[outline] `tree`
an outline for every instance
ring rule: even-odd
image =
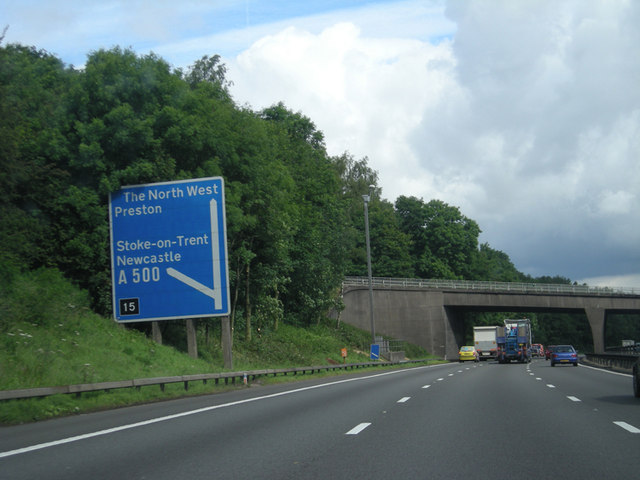
[[[370,235],[371,239],[372,272],[375,276],[384,277],[409,278],[414,277],[414,266],[410,253],[411,241],[410,236],[401,230],[398,221],[393,205],[389,202],[384,200],[378,200],[374,197],[369,206]]]
[[[412,239],[412,256],[414,260],[416,274],[422,278],[444,278],[461,279],[470,278],[471,272],[471,263],[477,249],[478,239],[480,230],[476,222],[462,215],[457,207],[452,207],[439,200],[433,200],[426,204],[420,198],[400,196],[396,201],[395,206],[401,229]]]
[[[347,224],[343,202],[340,197],[341,187],[339,172],[326,153],[323,135],[308,118],[299,113],[292,113],[280,103],[262,111],[261,116],[274,128],[274,136],[279,142],[277,149],[293,180],[292,200],[295,204],[295,224],[289,258],[291,269],[289,280],[296,289],[287,289],[281,297],[288,313],[305,323],[317,322],[336,301],[336,293],[344,273],[345,246],[343,240]]]
[[[470,279],[475,280],[509,282],[514,282],[523,281],[523,275],[515,268],[508,255],[503,252],[491,248],[488,243],[482,243],[472,259]]]
[[[188,74],[184,77],[192,88],[196,88],[205,84],[212,88],[211,92],[215,98],[228,101],[231,99],[228,88],[234,84],[226,79],[226,75],[227,69],[225,64],[221,62],[221,58],[218,54],[211,56],[206,55],[198,60],[188,69]]]
[[[65,163],[69,155],[70,144],[68,135],[71,122],[63,106],[67,100],[67,86],[73,82],[77,74],[65,68],[61,61],[44,51],[17,45],[10,45],[0,49],[0,193],[0,253],[22,269],[30,269],[55,265],[57,252],[60,246],[59,239],[56,239],[54,226],[58,215],[52,208],[57,195],[67,190],[70,180]]]

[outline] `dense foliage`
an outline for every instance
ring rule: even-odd
[[[338,302],[342,276],[367,274],[362,195],[372,193],[369,211],[374,276],[467,279],[505,281],[534,281],[517,270],[506,254],[478,243],[479,225],[442,201],[400,196],[394,204],[382,199],[376,172],[367,165],[367,158],[356,160],[347,152],[335,158],[327,154],[323,135],[309,118],[279,103],[258,112],[236,105],[229,92],[225,66],[217,55],[202,58],[186,71],[177,70],[153,54],[143,56],[118,48],[91,52],[82,71],[72,68],[47,52],[19,45],[0,45],[0,268],[27,271],[54,266],[89,293],[91,308],[104,316],[111,313],[108,194],[126,185],[215,176],[225,177],[232,319],[235,330],[244,329],[248,340],[257,328],[277,328],[280,321],[305,326],[317,323]]]

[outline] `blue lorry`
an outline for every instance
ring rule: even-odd
[[[509,363],[512,361],[517,361],[523,363],[531,361],[531,343],[532,339],[531,332],[531,324],[529,319],[504,319],[504,326],[498,327],[496,339],[497,347],[497,359],[499,363]]]

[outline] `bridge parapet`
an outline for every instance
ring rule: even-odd
[[[428,289],[478,291],[527,294],[610,296],[635,296],[640,297],[640,288],[634,287],[597,287],[585,285],[555,284],[531,283],[503,282],[456,280],[440,279],[422,279],[400,278],[372,277],[372,286],[379,288],[420,288]],[[352,276],[344,278],[343,287],[368,287],[369,283],[368,277],[356,277]]]

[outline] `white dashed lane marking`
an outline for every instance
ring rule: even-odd
[[[618,426],[622,428],[630,433],[636,434],[640,433],[640,429],[626,422],[622,421],[614,421],[613,423]],[[565,397],[573,402],[581,402],[580,398],[572,396]],[[546,386],[552,389],[557,388],[552,384],[547,384]],[[540,377],[536,377],[537,382],[542,380]],[[529,372],[530,375],[534,375],[533,373]]]
[[[640,429],[637,428],[625,422],[621,421],[615,421],[613,423],[626,430],[631,433],[635,434],[640,433]]]
[[[346,431],[346,435],[356,435],[358,434],[366,428],[371,425],[371,423],[363,422],[365,423],[361,423],[347,432]]]

